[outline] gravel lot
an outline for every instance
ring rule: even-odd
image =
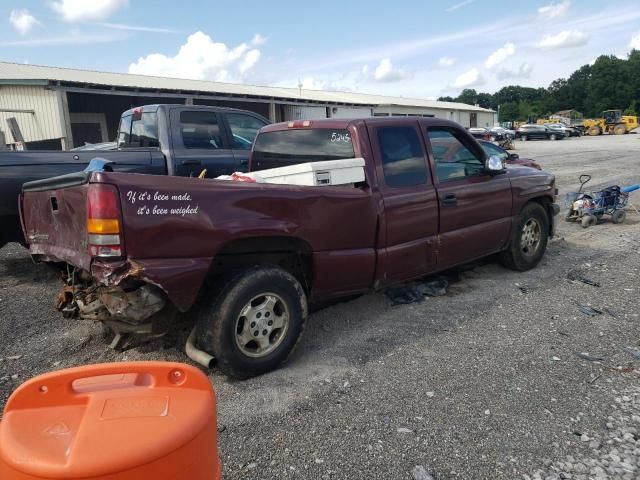
[[[290,361],[281,370],[244,382],[235,382],[215,373],[210,376],[218,394],[221,455],[227,479],[449,479],[640,478],[640,301],[640,215],[630,210],[625,225],[605,223],[586,229],[562,222],[540,267],[524,274],[506,271],[491,259],[451,273],[455,280],[446,296],[426,299],[422,303],[392,307],[383,293],[371,294],[318,311],[310,319],[304,338]],[[60,283],[46,267],[31,264],[25,250],[14,244],[0,251],[0,407],[14,388],[31,376],[57,368],[106,361],[160,359],[189,361],[171,339],[154,341],[118,354],[107,349],[100,327],[90,323],[64,320],[51,308]],[[556,174],[561,193],[575,189],[579,173],[592,174],[592,185],[640,183],[640,134],[620,137],[587,137],[558,141],[516,142],[517,154],[535,159]],[[566,279],[570,271],[600,283],[600,287]],[[602,313],[591,316],[580,311],[580,305],[595,308]],[[631,197],[640,207],[640,192]]]

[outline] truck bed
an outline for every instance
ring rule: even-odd
[[[76,176],[75,180],[65,177],[24,185],[23,202],[24,226],[32,254],[44,260],[66,262],[88,272],[103,285],[117,285],[132,277],[159,286],[178,309],[184,311],[191,307],[214,260],[227,252],[245,249],[252,236],[283,241],[290,239],[303,242],[313,255],[314,291],[330,296],[331,291],[361,291],[371,285],[374,275],[376,252],[377,207],[368,189],[345,187],[316,187],[233,182],[205,179],[102,172]],[[114,259],[94,258],[87,251],[86,211],[85,207],[87,191],[94,184],[114,185],[117,189],[121,208],[123,258]]]

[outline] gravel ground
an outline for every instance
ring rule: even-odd
[[[640,334],[638,294],[640,290],[640,216],[631,210],[624,225],[605,223],[586,229],[563,222],[539,268],[523,274],[507,271],[490,259],[451,272],[453,282],[446,296],[426,299],[422,303],[392,307],[383,293],[370,294],[313,313],[300,345],[288,363],[279,370],[249,381],[234,382],[214,372],[210,376],[218,394],[220,451],[227,479],[373,479],[475,479],[640,478]],[[51,306],[59,285],[56,275],[44,266],[31,264],[24,249],[11,244],[0,251],[0,407],[14,388],[31,376],[57,368],[103,361],[159,359],[189,361],[171,339],[153,341],[120,353],[108,350],[99,325],[61,319]],[[640,134],[621,137],[589,137],[559,141],[517,142],[517,154],[536,159],[557,176],[562,193],[576,188],[579,173],[591,173],[594,185],[640,183]],[[566,278],[582,276],[601,284],[597,287]],[[591,316],[580,310],[588,305],[602,313]],[[179,332],[177,340],[183,342],[187,332]]]

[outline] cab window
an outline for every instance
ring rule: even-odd
[[[383,127],[378,129],[377,133],[381,156],[385,182],[389,187],[405,187],[426,184],[428,177],[428,173],[423,148],[416,129],[411,127],[404,126],[400,127]]]
[[[481,143],[482,148],[484,149],[488,156],[497,156],[504,161],[508,160],[509,156],[508,152],[493,144],[487,143]]]
[[[478,175],[484,172],[484,161],[480,156],[465,145],[458,137],[459,134],[452,129],[436,127],[427,129],[427,135],[431,144],[433,156],[436,168],[436,174],[439,181],[455,180]]]
[[[217,116],[215,112],[199,111],[182,111],[180,114],[180,126],[184,147],[188,149],[218,149],[223,148],[223,142]]]
[[[250,150],[259,129],[266,125],[267,123],[257,118],[250,115],[234,113],[228,113],[227,116],[228,123],[231,130],[233,149]]]

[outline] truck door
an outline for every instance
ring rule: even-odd
[[[214,178],[220,175],[232,173],[240,169],[239,163],[235,158],[228,142],[227,136],[219,113],[210,110],[186,109],[172,109],[171,114],[172,143],[176,174],[180,176],[198,176],[206,168],[206,178]]]
[[[438,260],[438,268],[445,268],[500,251],[508,239],[511,227],[512,196],[510,182],[506,175],[489,175],[484,168],[485,155],[480,146],[473,142],[459,129],[447,126],[426,128],[433,171],[434,171],[439,204],[440,231]]]
[[[376,168],[376,174],[384,205],[384,213],[380,241],[384,249],[384,262],[382,267],[386,273],[386,282],[404,281],[422,276],[436,266],[436,243],[438,231],[438,212],[437,197],[427,165],[424,146],[416,119],[396,123],[392,126],[382,124],[378,127],[374,121],[367,126],[373,149]]]
[[[248,165],[249,155],[255,138],[259,129],[268,124],[266,120],[256,116],[246,113],[224,113],[229,129],[232,152],[237,163],[240,165],[239,170],[244,172],[248,170]]]

